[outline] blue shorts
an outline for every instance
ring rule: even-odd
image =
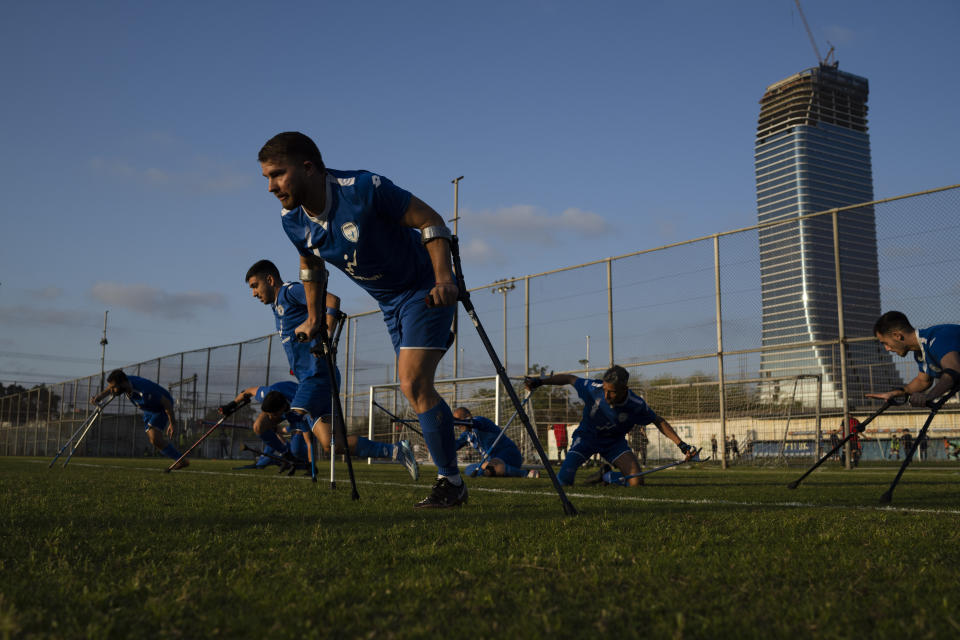
[[[295,395],[290,404],[292,410],[301,410],[307,412],[314,420],[331,415],[332,399],[332,387],[327,376],[312,376],[300,382]],[[291,423],[291,427],[297,430],[304,430],[299,426]],[[337,371],[337,381],[339,385],[339,371]],[[309,424],[313,421],[307,421],[307,429],[309,429]]]
[[[425,300],[431,289],[422,289],[408,296],[402,302],[388,308],[382,305],[383,317],[392,341],[394,348],[397,353],[402,349],[433,349],[446,351],[453,341],[452,325],[457,306],[441,307],[427,307]]]
[[[618,457],[631,450],[624,436],[617,438],[603,438],[593,437],[589,434],[578,434],[574,431],[573,442],[569,449],[568,454],[578,454],[585,461],[595,454],[599,454],[608,462],[613,464]]]
[[[169,424],[167,414],[163,411],[155,412],[143,411],[143,418],[145,431],[151,428],[156,428],[163,432]]]
[[[491,455],[489,460],[498,459],[510,466],[519,467],[523,465],[523,458],[521,453],[518,448],[514,447],[497,450]]]

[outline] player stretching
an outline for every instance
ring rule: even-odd
[[[138,376],[127,376],[120,368],[111,372],[107,378],[107,388],[90,398],[91,404],[97,404],[109,395],[125,394],[131,403],[142,409],[146,434],[151,444],[164,455],[176,461],[181,458],[181,454],[171,442],[167,442],[164,437],[172,440],[174,434],[176,422],[173,399],[169,391],[158,384]],[[188,466],[190,461],[183,459],[173,469],[179,469]]]
[[[309,316],[305,288],[300,282],[283,282],[275,264],[268,260],[260,260],[248,269],[246,280],[255,298],[272,307],[277,328],[292,371],[299,381],[298,385],[292,382],[278,383],[269,389],[279,391],[289,402],[290,410],[307,419],[307,413],[315,419],[312,430],[326,452],[330,451],[332,389],[325,364],[310,352],[315,342],[298,342],[295,335],[298,327]],[[418,467],[408,443],[404,440],[395,445],[376,442],[363,437],[349,436],[348,443],[350,454],[360,457],[385,458],[401,461],[415,480],[418,476]],[[253,427],[261,439],[283,455],[289,451],[277,434],[276,429],[282,419],[283,412],[271,413],[263,411]],[[328,327],[332,332],[339,308],[339,298],[328,292],[325,304]],[[243,391],[233,402],[239,402],[248,392],[252,397],[264,387],[252,387]],[[338,443],[338,451],[343,452],[342,443]],[[336,370],[337,380],[339,385],[339,370]]]
[[[324,262],[332,263],[377,300],[396,351],[401,390],[418,416],[425,441],[440,475],[429,496],[414,506],[422,508],[457,506],[467,501],[467,489],[458,470],[451,410],[436,391],[434,381],[435,370],[451,341],[451,327],[459,294],[451,268],[450,233],[440,215],[422,201],[384,177],[365,171],[340,171],[326,168],[314,141],[299,132],[285,132],[272,137],[257,155],[269,190],[282,202],[282,226],[300,254],[301,278],[305,286],[309,315],[296,331],[312,338],[319,330],[322,306],[318,298],[326,275]]]
[[[881,316],[874,325],[874,333],[878,341],[889,351],[903,357],[912,351],[919,370],[917,376],[903,387],[887,392],[866,394],[865,396],[885,400],[902,395],[908,395],[911,406],[924,407],[927,401],[936,399],[960,384],[960,325],[952,324],[935,325],[924,329],[914,329],[903,312],[889,311]]]
[[[542,385],[572,385],[584,403],[583,415],[579,425],[572,435],[573,443],[557,474],[562,485],[573,486],[576,470],[592,456],[599,453],[604,459],[617,466],[621,471],[608,473],[604,479],[608,483],[624,483],[623,477],[641,473],[639,461],[627,443],[625,435],[636,425],[655,424],[662,434],[675,443],[688,459],[696,455],[696,449],[682,440],[667,421],[656,414],[641,397],[629,390],[627,384],[629,374],[624,368],[616,365],[606,371],[601,380],[590,380],[567,374],[557,374],[544,378],[528,377],[523,381],[530,392]],[[631,486],[642,485],[642,477],[631,477],[625,481]]]
[[[470,445],[488,459],[478,465],[468,465],[467,472],[469,476],[481,469],[484,476],[528,477],[533,478],[539,477],[539,473],[532,469],[528,472],[522,468],[523,456],[516,444],[502,432],[494,422],[484,417],[474,417],[466,407],[458,407],[453,413],[455,419],[463,422],[457,422],[462,432],[455,442],[457,450]],[[464,422],[469,421],[469,425]]]

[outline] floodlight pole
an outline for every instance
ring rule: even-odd
[[[101,348],[101,367],[100,390],[104,389],[105,381],[105,349],[108,342],[106,335],[107,329],[107,322],[108,310],[105,309],[103,335],[100,342]]]

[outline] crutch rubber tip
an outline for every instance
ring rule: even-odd
[[[355,489],[352,493],[351,498],[354,501],[358,501],[360,498],[359,494]]]
[[[880,497],[879,502],[882,504],[890,504],[892,500],[892,496],[890,492],[886,492]]]
[[[570,516],[574,516],[578,515],[578,512],[571,502],[565,501],[563,504],[565,514]]]
[[[787,486],[787,488],[792,490],[797,488],[800,484],[796,481],[792,481],[794,482],[790,482]]]
[[[164,470],[165,473],[170,473],[171,471],[171,469],[169,468],[167,468],[165,469]]]

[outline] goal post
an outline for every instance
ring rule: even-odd
[[[419,463],[431,463],[428,450],[421,434],[416,414],[401,391],[399,383],[370,384],[367,402],[367,437],[372,440],[394,443],[402,439],[408,439]],[[488,418],[501,428],[515,415],[515,408],[496,375],[489,376],[450,378],[435,381],[435,388],[452,410],[464,406],[475,416]],[[516,418],[507,426],[505,435],[518,445],[526,463],[539,464],[533,446],[521,420]],[[458,453],[458,463],[469,464],[480,460],[481,454],[471,447],[464,447]],[[537,424],[533,403],[529,402],[523,407],[539,435],[543,431]],[[524,396],[522,378],[510,378],[519,395]],[[460,429],[455,426],[455,434],[459,437]]]

